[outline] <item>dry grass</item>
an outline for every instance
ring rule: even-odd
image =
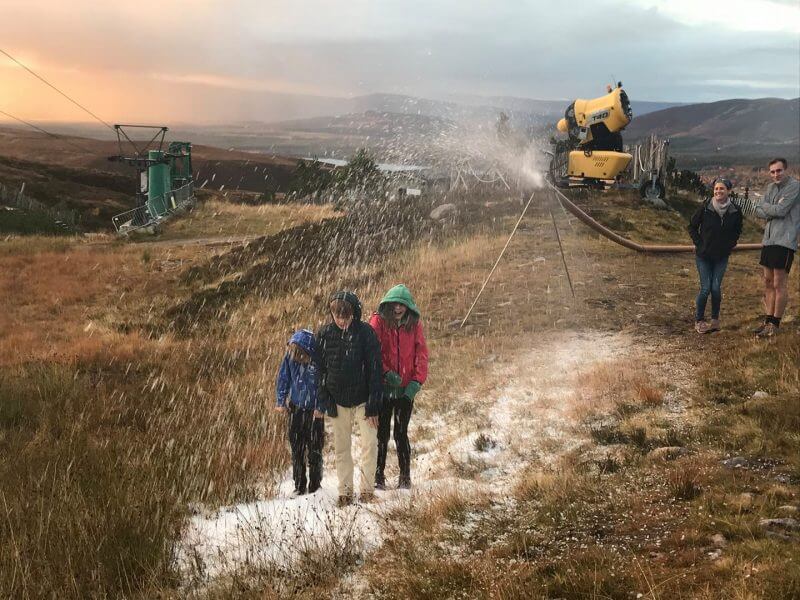
[[[95,353],[106,344],[117,345],[121,341],[103,322],[115,323],[119,310],[138,310],[176,292],[174,278],[180,265],[192,260],[204,250],[187,248],[154,248],[149,250],[151,259],[143,262],[141,250],[129,245],[99,245],[71,242],[54,248],[52,239],[29,240],[0,257],[0,298],[7,298],[6,309],[0,315],[0,366],[20,365],[30,361],[47,360],[66,362],[80,360],[84,352]]]
[[[0,595],[11,597],[40,597],[58,589],[60,597],[117,596],[171,585],[171,543],[179,528],[188,501],[223,503],[256,497],[269,482],[263,476],[286,468],[283,428],[264,407],[266,386],[257,377],[239,377],[254,368],[235,341],[207,339],[194,344],[169,339],[148,339],[137,331],[121,332],[115,326],[124,310],[148,311],[152,303],[178,292],[173,265],[190,261],[203,249],[179,250],[151,248],[149,261],[141,260],[141,250],[131,246],[93,246],[75,242],[57,246],[47,239],[21,242],[3,254],[0,275],[0,296],[6,299],[0,330],[0,453],[16,458],[0,465],[3,517],[0,529]],[[284,343],[273,338],[277,349]]]
[[[49,240],[0,251],[2,296],[9,308],[0,323],[0,450],[16,459],[0,465],[0,593],[13,597],[44,597],[57,589],[61,597],[177,595],[170,566],[170,541],[177,537],[188,502],[204,502],[211,506],[251,499],[269,490],[272,475],[286,468],[287,452],[282,424],[272,418],[268,407],[277,364],[287,336],[296,326],[316,327],[324,318],[324,300],[334,287],[353,286],[361,294],[366,309],[376,306],[382,293],[399,281],[411,286],[422,309],[432,354],[431,376],[418,400],[418,420],[453,409],[468,412],[491,390],[481,359],[508,356],[523,335],[580,326],[623,328],[639,313],[639,334],[680,335],[690,329],[690,311],[663,291],[690,299],[696,285],[684,272],[684,258],[663,257],[653,289],[636,288],[644,275],[652,275],[655,263],[565,231],[563,234],[579,301],[571,301],[550,229],[534,210],[528,233],[521,232],[465,329],[451,324],[465,314],[505,237],[503,223],[476,234],[415,245],[411,250],[362,267],[339,265],[319,281],[302,281],[286,292],[245,299],[224,320],[181,337],[166,333],[150,339],[142,327],[204,284],[185,283],[179,276],[188,263],[208,258],[208,249],[54,246]],[[366,568],[370,588],[379,597],[626,597],[631,590],[657,597],[675,597],[684,585],[678,574],[704,559],[701,541],[712,527],[707,503],[714,487],[729,491],[740,486],[701,469],[692,483],[704,491],[698,498],[676,502],[659,466],[635,462],[610,473],[592,474],[566,468],[563,474],[534,473],[525,476],[515,492],[520,506],[513,509],[452,493],[397,518],[398,531]],[[708,383],[733,403],[715,404],[694,443],[720,449],[777,454],[793,467],[797,461],[797,344],[779,338],[767,355],[778,365],[778,378],[755,345],[705,375]],[[694,596],[790,594],[797,581],[785,547],[762,537],[733,533],[753,526],[753,521],[736,521],[719,503],[713,512],[735,525],[730,531],[740,541],[727,568],[706,564],[687,573]],[[609,364],[585,379],[583,416],[593,414],[594,404],[626,418],[619,425],[623,443],[645,445],[669,431],[646,416],[663,402],[662,383],[649,381],[640,365]],[[217,597],[272,597],[271,573],[251,573],[252,577],[221,583]],[[685,339],[682,361],[695,358],[705,367],[721,338]],[[333,581],[322,576],[307,587],[281,579],[285,595],[319,597]],[[737,572],[748,564],[762,570],[747,580],[718,588],[705,583],[715,574]],[[759,507],[767,515],[796,485],[768,492]],[[729,285],[751,280],[742,256],[732,262]],[[654,539],[672,540],[675,558],[652,558]],[[768,389],[770,398],[748,401],[740,390]],[[754,303],[756,294],[743,284],[738,304]],[[748,321],[731,309],[731,332]]]
[[[445,258],[467,261],[479,252],[464,253],[466,241],[439,249],[424,247],[391,262],[381,262],[366,271],[345,265],[331,272],[324,282],[303,281],[289,293],[242,303],[223,327],[194,332],[191,337],[149,337],[129,322],[144,322],[194,288],[178,279],[187,266],[210,253],[202,247],[175,249],[163,246],[61,244],[42,239],[18,244],[1,256],[0,297],[7,298],[0,350],[0,449],[17,460],[0,466],[0,487],[6,514],[0,526],[0,595],[38,597],[59,589],[61,597],[116,596],[169,590],[172,586],[171,545],[179,532],[187,503],[199,501],[211,506],[251,500],[268,493],[274,476],[288,465],[284,425],[269,409],[275,373],[288,335],[298,326],[315,327],[323,320],[324,297],[340,285],[357,287],[367,306],[376,306],[380,295],[397,280],[399,268],[414,271],[415,261],[434,267],[427,274],[437,281],[447,269]],[[436,290],[419,284],[418,298],[424,304]],[[225,591],[237,596],[241,580]]]
[[[611,414],[613,424],[601,432],[602,443],[622,444],[638,453],[659,446],[691,446],[694,453],[673,463],[633,460],[606,470],[585,472],[567,464],[557,473],[533,471],[522,474],[514,492],[517,504],[507,510],[495,505],[471,514],[469,532],[453,538],[453,527],[440,527],[434,533],[414,529],[389,541],[367,570],[371,592],[378,597],[486,597],[519,598],[541,597],[670,598],[800,598],[800,572],[793,543],[767,538],[757,524],[760,518],[775,517],[780,504],[797,504],[797,447],[798,347],[796,327],[788,323],[785,334],[773,344],[753,343],[745,333],[758,306],[759,279],[750,255],[735,255],[726,285],[725,335],[701,338],[691,334],[691,300],[697,288],[692,266],[678,257],[647,258],[629,255],[619,263],[613,247],[605,248],[602,262],[593,263],[595,248],[587,243],[585,260],[567,254],[582,302],[564,309],[554,298],[538,296],[535,288],[549,279],[545,268],[533,277],[525,270],[532,257],[546,252],[527,239],[527,257],[517,254],[512,243],[507,264],[497,274],[491,290],[499,293],[475,322],[475,333],[491,330],[498,336],[516,331],[569,327],[575,320],[622,329],[634,315],[639,336],[670,336],[662,358],[677,378],[693,377],[697,384],[693,404],[683,390],[652,379],[644,363],[603,364],[583,378],[575,417],[582,419]],[[786,467],[768,466],[761,471],[725,470],[720,464],[720,451],[777,457]],[[675,418],[665,419],[667,387],[688,405],[677,430]],[[535,316],[503,315],[496,306],[515,299],[537,309]],[[724,533],[729,543],[719,559],[712,558],[711,534]],[[735,500],[743,491],[755,492],[753,507],[744,512]],[[775,489],[775,469],[796,479]],[[663,239],[665,231],[656,224],[642,239]],[[758,389],[770,392],[767,398],[750,398]],[[630,213],[625,219],[652,220]],[[523,288],[509,294],[512,281]]]
[[[574,403],[573,416],[580,420],[585,420],[591,416],[614,414],[621,417],[643,409],[658,407],[664,402],[665,393],[646,371],[642,361],[619,361],[601,363],[579,376],[576,389],[577,396]]]
[[[634,550],[655,535],[661,535],[656,514],[630,524],[630,515],[652,510],[633,500],[636,483],[619,479],[613,483],[623,489],[614,494],[598,490],[598,482],[565,467],[557,473],[532,472],[524,475],[516,491],[516,503],[510,504],[489,500],[457,512],[451,521],[448,512],[440,514],[448,522],[439,521],[434,529],[411,514],[368,567],[369,592],[380,598],[439,597],[501,598],[564,597],[627,597],[632,592],[646,592],[667,578],[653,571],[647,563],[634,567],[637,560]],[[456,505],[463,506],[463,498]]]
[[[235,204],[219,199],[212,199],[201,203],[185,216],[167,223],[158,238],[160,240],[182,240],[189,239],[257,236],[272,235],[282,230],[299,225],[337,216],[336,212],[331,205],[297,204],[266,204],[255,206],[244,204]]]
[[[702,429],[702,434],[709,437],[714,444],[728,452],[785,461],[796,474],[800,474],[800,439],[796,434],[800,427],[800,404],[796,400],[800,395],[800,383],[797,366],[800,362],[800,340],[796,332],[788,328],[786,334],[769,344],[743,344],[730,353],[721,365],[706,366],[700,377],[706,397],[714,403],[729,406],[729,410],[711,414]]]
[[[39,252],[49,252],[58,253],[65,252],[83,243],[83,238],[68,236],[15,236],[11,235],[3,238],[0,247],[0,257],[6,257],[20,255],[27,255]]]
[[[388,523],[390,529],[395,522],[402,522],[404,527],[408,524],[421,531],[434,532],[446,526],[463,523],[469,511],[488,507],[489,499],[485,493],[476,491],[467,486],[452,486],[441,488],[436,488],[429,491],[414,493],[407,504],[399,505],[393,510]]]
[[[700,495],[702,491],[700,483],[700,468],[694,464],[685,462],[675,467],[671,468],[667,474],[667,480],[670,493],[678,500],[691,500]]]
[[[517,481],[514,492],[516,498],[522,501],[536,501],[544,505],[556,507],[570,504],[584,497],[590,490],[585,479],[579,475],[572,469],[567,466],[562,470],[558,472],[547,472],[533,471],[523,474]]]

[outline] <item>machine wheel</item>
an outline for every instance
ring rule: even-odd
[[[665,200],[665,190],[664,186],[660,180],[653,181],[648,179],[642,182],[639,189],[641,198],[652,201],[655,200]]]

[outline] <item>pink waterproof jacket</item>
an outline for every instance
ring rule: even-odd
[[[369,323],[375,331],[380,342],[383,372],[393,371],[399,374],[402,379],[402,386],[406,386],[412,380],[422,384],[426,381],[428,370],[428,352],[421,322],[417,322],[410,332],[404,327],[390,328],[379,314],[375,313],[370,318]]]

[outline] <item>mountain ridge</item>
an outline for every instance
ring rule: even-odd
[[[763,161],[775,156],[785,156],[791,163],[800,160],[800,97],[791,99],[772,98],[750,99],[732,99],[674,107],[636,117],[623,134],[627,143],[634,142],[652,134],[670,138],[672,152],[677,155],[714,157],[729,162],[738,160]]]

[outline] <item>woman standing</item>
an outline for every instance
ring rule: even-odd
[[[729,199],[732,183],[726,179],[716,179],[713,185],[713,195],[711,199],[704,202],[691,219],[688,230],[696,249],[696,264],[700,280],[700,290],[696,298],[695,330],[702,334],[720,330],[719,318],[722,295],[721,286],[731,251],[736,246],[742,230],[742,212]],[[705,319],[705,310],[709,294],[712,301],[710,325]]]
[[[408,426],[412,412],[414,398],[427,378],[428,364],[428,352],[418,309],[408,288],[401,284],[390,289],[379,304],[378,312],[373,314],[369,322],[375,331],[381,344],[384,396],[383,407],[379,417],[378,434],[378,455],[375,479],[375,489],[386,489],[384,472],[391,426],[394,422],[394,435],[400,471],[398,487],[403,490],[411,487],[410,466],[411,449],[408,437]]]

